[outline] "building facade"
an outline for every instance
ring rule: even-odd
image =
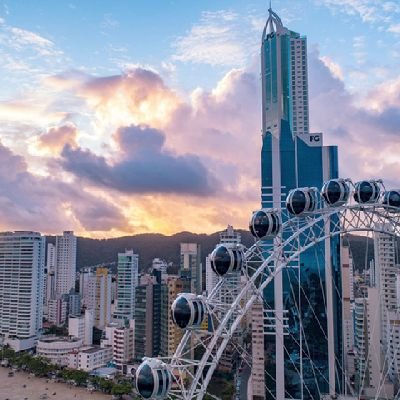
[[[44,304],[47,308],[48,300],[55,298],[55,259],[55,245],[50,242],[47,246],[47,258],[45,272],[44,300]]]
[[[65,294],[70,294],[71,289],[75,290],[76,266],[77,244],[77,239],[72,231],[64,231],[62,236],[56,236],[55,253],[55,294],[57,298]]]
[[[200,245],[195,243],[181,243],[180,248],[180,256],[181,260],[180,265],[179,275],[183,282],[184,286],[184,292],[190,293],[201,294],[203,289],[202,278],[202,273],[201,252]]]
[[[134,319],[135,311],[135,294],[138,283],[138,268],[139,256],[132,251],[134,250],[128,250],[123,253],[118,253],[117,280],[117,304],[114,316],[115,319],[126,320],[130,320]]]
[[[154,297],[153,290],[155,282],[155,277],[147,274],[140,278],[140,283],[136,290],[135,317],[135,357],[139,362],[144,357],[151,357],[153,354],[153,319],[154,321],[153,312],[153,299]]]
[[[77,369],[89,372],[95,369],[103,367],[107,365],[113,358],[113,354],[112,347],[110,346],[101,347],[97,346],[86,346],[74,351],[73,351],[68,354],[68,367],[70,368]]]
[[[85,310],[84,314],[77,316],[70,316],[68,320],[68,332],[69,336],[77,337],[83,340],[83,345],[88,346],[93,345],[93,329],[94,323],[93,310]]]
[[[81,347],[83,343],[82,339],[74,337],[45,336],[44,336],[37,342],[36,354],[45,358],[49,360],[53,364],[60,366],[68,366],[69,362],[69,353],[76,351]]]
[[[112,277],[107,268],[97,268],[94,279],[95,279],[95,283],[94,287],[95,291],[94,296],[94,324],[96,328],[103,330],[107,324],[111,322],[112,283]]]
[[[178,327],[173,321],[171,314],[171,310],[172,304],[176,298],[184,289],[184,283],[182,279],[176,276],[168,276],[161,288],[161,311],[160,342],[160,355],[164,357],[172,356],[180,342],[183,335],[183,330]]]
[[[341,346],[342,340],[340,296],[340,238],[334,238],[315,246],[306,252],[282,270],[264,292],[264,306],[267,312],[266,348],[273,349],[273,357],[265,353],[266,383],[272,393],[266,393],[267,398],[291,396],[295,398],[311,398],[321,392],[333,395],[341,392],[343,374],[335,360],[341,360]],[[261,58],[262,98],[262,151],[261,155],[262,197],[262,208],[285,209],[285,200],[290,190],[297,187],[314,187],[321,188],[324,181],[338,177],[337,148],[333,146],[324,146],[322,133],[310,133],[307,67],[307,42],[305,37],[284,27],[278,15],[270,9],[268,19],[262,35]],[[314,328],[321,330],[317,335]],[[315,368],[319,371],[315,378]]]
[[[52,324],[58,326],[62,325],[67,321],[68,315],[68,299],[64,296],[59,298],[53,299],[49,299],[47,307],[47,321]]]
[[[125,321],[124,322],[120,321],[116,323],[109,324],[105,329],[105,338],[101,342],[101,347],[111,346],[113,351],[113,362],[119,370],[123,370],[125,365],[129,364],[134,359],[134,349],[135,321],[131,319],[129,322]]]
[[[8,344],[18,351],[34,347],[37,338],[42,327],[44,283],[45,239],[39,232],[20,232],[8,232],[0,234],[0,341],[4,344]]]
[[[81,270],[79,276],[79,292],[81,296],[82,306],[88,309],[94,309],[95,307],[96,278],[96,274],[94,268],[86,267]]]
[[[265,383],[264,352],[264,309],[262,301],[259,301],[254,303],[251,309],[252,339],[252,364],[248,398],[260,400],[265,399]]]

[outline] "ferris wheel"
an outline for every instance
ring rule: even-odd
[[[200,296],[189,293],[181,293],[172,304],[172,321],[185,332],[174,354],[171,358],[144,358],[136,373],[136,390],[141,397],[147,399],[187,399],[219,398],[208,393],[209,383],[226,348],[249,315],[255,304],[261,304],[265,307],[264,290],[289,266],[296,262],[302,254],[332,238],[365,231],[364,236],[368,240],[368,233],[377,232],[400,237],[400,190],[386,190],[382,180],[365,180],[353,184],[350,179],[334,179],[325,183],[321,190],[314,188],[297,188],[290,191],[286,200],[286,207],[282,209],[261,209],[253,213],[249,226],[256,243],[246,250],[241,245],[229,244],[219,244],[211,254],[211,268],[221,278],[208,296]],[[326,394],[334,395],[340,391],[352,394],[357,399],[362,392],[366,373],[365,368],[361,373],[364,379],[356,385],[348,379],[343,360],[339,359],[332,346],[328,348],[331,369],[338,363],[344,372],[344,386],[338,390],[335,374],[325,377],[329,389]],[[307,358],[307,338],[303,337],[302,361],[309,363],[316,382],[321,381],[321,370]],[[251,368],[252,358],[248,347],[233,341],[241,360]],[[269,397],[281,400],[295,397],[286,392],[281,395],[266,384],[265,391]],[[318,388],[319,396],[311,395],[308,383],[304,381],[301,398],[326,398]],[[388,374],[387,367],[392,361],[387,353],[384,360],[386,367],[381,371],[379,386],[383,386]],[[326,279],[324,293],[339,292],[335,283]],[[242,285],[237,288],[232,288],[231,278],[242,275]],[[295,360],[290,359],[297,372],[301,374],[302,364]],[[314,334],[326,336],[333,333],[327,327]],[[328,314],[331,306],[327,295],[323,305]],[[279,324],[284,328],[286,318],[281,314]],[[314,312],[310,299],[306,299],[310,305],[310,313]],[[286,351],[282,342],[280,351]],[[285,334],[292,335],[289,329]],[[396,350],[400,351],[400,342]]]

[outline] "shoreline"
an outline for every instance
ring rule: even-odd
[[[48,400],[110,400],[112,396],[98,392],[94,392],[90,393],[86,388],[72,386],[65,383],[57,383],[49,379],[30,376],[29,372],[14,372],[14,377],[8,377],[8,373],[12,370],[10,368],[0,367],[0,400],[41,400],[41,396],[46,394]],[[22,385],[26,385],[25,389]]]

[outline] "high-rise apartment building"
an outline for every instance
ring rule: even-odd
[[[107,268],[97,268],[94,279],[95,279],[94,307],[94,326],[99,329],[103,330],[105,326],[111,322],[111,295],[112,277]]]
[[[265,389],[264,346],[264,309],[262,301],[258,301],[253,304],[251,311],[252,339],[252,364],[249,388],[248,398],[260,400],[265,399]]]
[[[0,234],[0,341],[4,344],[8,344],[18,351],[33,348],[42,327],[43,297],[45,250],[45,239],[40,233],[19,231],[17,232],[6,232]]]
[[[373,272],[375,276],[371,278],[375,286],[379,288],[380,294],[381,313],[382,323],[382,333],[385,333],[388,323],[388,313],[397,309],[397,299],[396,276],[400,269],[400,266],[396,262],[396,240],[395,236],[386,233],[374,232],[374,265]],[[391,338],[386,338],[383,334],[384,346],[386,349],[386,343]],[[391,227],[386,225],[385,230],[390,231]],[[379,225],[375,227],[379,230]]]
[[[174,276],[168,276],[161,288],[161,324],[160,328],[161,338],[161,342],[160,355],[164,357],[168,357],[173,355],[183,335],[183,330],[181,329],[173,322],[171,314],[171,307],[178,294],[182,292],[184,288],[184,283],[181,278]]]
[[[180,256],[181,258],[179,275],[183,282],[184,286],[184,291],[189,293],[202,294],[202,269],[201,256],[200,245],[195,243],[181,243],[180,248]]]
[[[396,361],[396,354],[389,354],[393,348],[393,343],[389,343],[389,351],[382,352],[382,328],[381,323],[382,319],[381,312],[381,295],[378,287],[367,287],[363,297],[355,298],[354,315],[355,361],[355,368],[356,372],[355,381],[356,388],[361,397],[374,398],[391,399],[395,398],[394,393],[394,385],[389,380],[391,367],[395,365],[392,361]],[[393,325],[397,328],[395,320]]]
[[[342,320],[343,335],[342,333],[343,341],[343,355],[344,371],[347,377],[354,375],[354,328],[354,295],[353,262],[350,252],[350,248],[344,245],[341,249],[342,273],[342,279],[341,283],[342,291],[342,314],[343,322]]]
[[[47,321],[53,325],[57,326],[61,326],[67,321],[68,315],[68,299],[65,295],[61,297],[55,298],[49,300],[47,306]]]
[[[92,268],[84,268],[80,273],[79,282],[80,280],[80,295],[82,299],[82,304],[86,309],[93,310],[94,316],[94,326],[99,329],[103,330],[107,324],[111,323],[112,283],[112,276],[108,268],[100,267],[95,270]]]
[[[380,320],[379,292],[377,288],[367,288],[367,297],[355,298],[355,308],[354,312],[355,326],[355,341],[356,357],[357,361],[356,366],[356,383],[357,387],[368,388],[373,388],[377,389],[380,383],[381,367],[381,354],[380,341],[381,337]]]
[[[269,313],[267,324],[272,327],[265,338],[266,346],[275,355],[265,354],[266,382],[271,392],[266,394],[267,398],[304,397],[318,396],[320,392],[333,395],[342,391],[342,372],[335,360],[341,360],[341,323],[340,288],[334,288],[334,282],[340,282],[340,238],[333,238],[319,244],[305,252],[282,271],[266,289],[264,293],[265,308]],[[285,208],[285,200],[290,190],[297,187],[314,187],[321,188],[324,181],[338,177],[337,148],[333,146],[324,146],[322,133],[309,133],[309,108],[307,68],[307,39],[283,26],[278,15],[270,9],[268,18],[262,35],[261,58],[262,98],[262,139],[263,143],[261,156],[262,196],[262,206],[266,208]],[[300,357],[302,365],[299,369],[295,361]],[[300,315],[309,316],[299,324]],[[315,364],[319,372],[315,378]],[[315,332],[316,325],[321,332]]]
[[[114,316],[115,319],[130,320],[134,319],[135,311],[135,294],[138,283],[138,264],[139,256],[132,251],[134,250],[127,250],[123,253],[118,253],[117,278],[117,304]]]
[[[47,308],[47,304],[50,299],[55,298],[55,246],[50,243],[47,246],[47,258],[45,271],[44,290],[44,304]]]
[[[162,301],[162,288],[166,279],[168,275],[162,274],[162,271],[153,271],[153,276],[155,277],[155,281],[153,285],[153,324],[152,322],[153,330],[153,342],[152,346],[153,356],[158,357],[161,352],[161,339]]]
[[[75,289],[76,266],[77,244],[77,239],[72,231],[64,231],[62,236],[56,236],[55,253],[55,294],[57,298],[65,294],[69,294],[71,289]]]
[[[96,282],[96,273],[94,268],[88,267],[84,268],[80,271],[79,280],[79,292],[81,296],[82,306],[88,309],[95,310],[95,304]]]
[[[167,274],[168,264],[166,261],[159,258],[154,258],[152,262],[152,271],[159,271],[163,274],[161,275],[165,275]]]
[[[112,346],[113,352],[113,361],[119,370],[123,370],[124,366],[133,360],[134,356],[134,343],[135,321],[133,320],[129,321],[126,320],[115,323],[110,323],[105,329],[105,338],[101,342],[101,347]]]
[[[138,361],[142,360],[143,357],[151,357],[153,354],[153,319],[154,321],[153,312],[153,300],[154,298],[153,289],[157,279],[153,276],[147,274],[142,276],[141,276],[139,284],[136,290],[135,315],[135,350],[136,348],[135,356]]]

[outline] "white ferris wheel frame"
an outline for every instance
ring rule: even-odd
[[[317,244],[335,236],[355,232],[377,232],[400,236],[400,210],[377,203],[367,204],[347,204],[337,207],[328,207],[320,208],[303,216],[289,218],[282,226],[280,235],[274,239],[274,245],[266,248],[265,241],[258,241],[246,251],[243,272],[247,278],[245,285],[239,291],[232,304],[226,305],[218,302],[218,295],[227,277],[220,280],[211,293],[204,299],[208,314],[218,318],[218,311],[224,310],[223,316],[215,330],[211,332],[198,329],[187,329],[182,338],[173,356],[169,358],[160,358],[165,362],[173,377],[174,384],[168,394],[168,398],[173,399],[190,400],[194,399],[201,400],[207,393],[207,387],[222,355],[226,347],[245,315],[257,299],[262,298],[262,292],[267,286],[290,262],[294,261],[305,251]],[[194,336],[197,345],[205,350],[200,360],[195,360],[187,356]],[[258,257],[261,261],[254,267],[250,259]],[[282,239],[283,234],[287,239]]]

